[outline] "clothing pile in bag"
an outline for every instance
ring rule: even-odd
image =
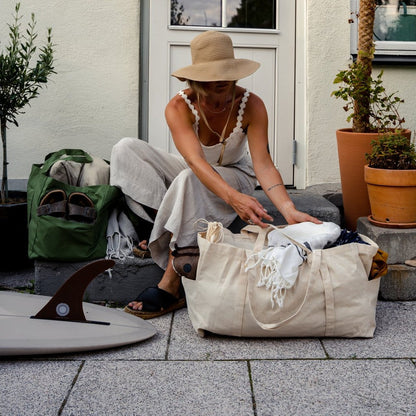
[[[258,252],[253,253],[247,261],[248,264],[251,258],[255,258],[255,263],[247,266],[246,271],[261,264],[261,275],[258,283],[258,287],[264,286],[271,291],[271,303],[273,308],[277,302],[278,307],[283,306],[286,291],[293,287],[299,272],[299,268],[306,259],[307,255],[306,251],[293,244],[291,240],[296,242],[304,246],[309,250],[325,249],[355,242],[355,243],[368,244],[361,239],[358,233],[344,229],[342,230],[337,224],[330,222],[324,222],[321,224],[316,224],[309,222],[301,223],[287,226],[282,230],[277,230],[271,231],[268,235],[268,247]],[[386,266],[383,270],[387,271]]]
[[[284,299],[287,290],[293,287],[297,278],[299,268],[306,258],[306,253],[291,243],[291,239],[305,246],[310,250],[322,249],[326,246],[335,242],[341,234],[341,229],[337,224],[329,222],[325,222],[321,224],[316,224],[309,222],[304,222],[285,227],[284,234],[277,230],[271,231],[268,235],[268,248],[262,250],[254,253],[249,258],[255,258],[256,262],[247,267],[247,270],[261,264],[261,274],[258,287],[264,286],[271,291],[271,301],[273,308],[276,302],[280,308],[283,304]]]

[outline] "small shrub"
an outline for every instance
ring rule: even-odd
[[[414,144],[400,133],[395,132],[393,133],[386,133],[380,136],[380,138],[371,142],[372,150],[370,154],[366,154],[366,158],[370,168],[389,169],[403,170],[416,169],[416,152]]]
[[[332,95],[345,101],[343,108],[348,114],[347,118],[347,122],[361,120],[366,132],[383,132],[392,129],[401,129],[405,119],[399,115],[399,107],[403,100],[394,93],[388,94],[385,89],[382,79],[383,73],[382,71],[374,78],[367,76],[366,69],[361,63],[355,62],[346,70],[339,72],[334,80],[334,84],[339,84],[338,89],[332,92]]]

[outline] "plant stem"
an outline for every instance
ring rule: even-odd
[[[363,109],[368,109],[370,106],[370,94],[369,90],[366,86],[371,85],[372,64],[374,49],[373,34],[375,14],[376,4],[375,0],[360,0],[359,18],[358,27],[358,50],[357,63],[362,65],[364,72],[364,76],[362,88],[362,93],[359,99],[354,103],[354,112],[357,116],[353,119],[353,130],[356,132],[365,132],[370,123],[369,122],[369,111],[363,111]]]
[[[1,186],[1,200],[2,204],[5,204],[7,199],[8,199],[8,186],[7,167],[8,163],[7,158],[6,133],[6,121],[5,117],[0,119],[1,129],[1,133],[3,153],[3,172]]]

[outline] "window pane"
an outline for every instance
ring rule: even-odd
[[[268,29],[276,29],[276,0],[171,0],[171,25],[218,27],[257,28]],[[225,16],[226,21],[222,22],[222,11],[225,7]]]
[[[221,0],[171,0],[171,25],[201,26],[216,27],[221,26]]]
[[[276,0],[227,0],[226,21],[226,27],[254,28],[276,29]]]
[[[377,0],[377,5],[374,30],[374,39],[380,41],[416,41],[416,0]]]

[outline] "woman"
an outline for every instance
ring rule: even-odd
[[[266,227],[265,221],[274,220],[252,195],[258,180],[264,191],[289,224],[306,221],[320,223],[317,219],[297,210],[286,192],[281,176],[271,160],[267,147],[268,143],[267,133],[268,123],[267,113],[263,102],[259,97],[236,85],[237,80],[250,75],[258,69],[259,63],[245,59],[235,59],[232,42],[229,36],[221,32],[209,31],[199,35],[191,41],[192,64],[173,73],[179,80],[188,82],[188,88],[178,93],[166,106],[165,116],[180,157],[153,148],[143,141],[129,138],[121,140],[113,149],[111,161],[111,183],[120,187],[126,196],[127,204],[134,213],[148,221],[155,221],[148,245],[153,259],[165,272],[157,287],[144,290],[135,301],[129,303],[125,310],[145,319],[161,315],[184,306],[185,302],[181,289],[180,278],[173,269],[170,251],[175,246],[188,246],[197,244],[194,223],[200,218],[219,222],[228,227],[237,215],[246,222]],[[247,151],[247,141],[250,155]]]

